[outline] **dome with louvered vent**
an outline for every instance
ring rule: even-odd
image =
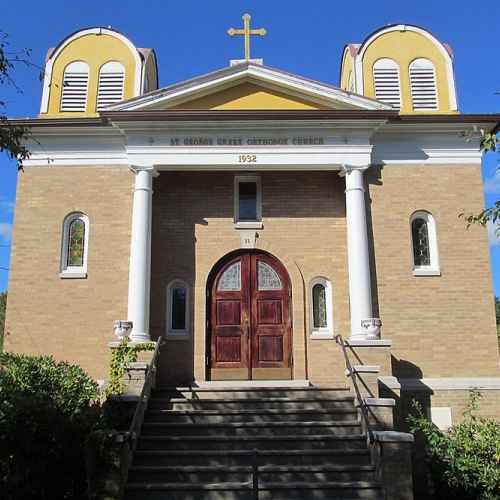
[[[156,59],[154,51],[150,49],[139,49],[123,34],[113,29],[96,27],[78,31],[69,36],[53,49],[49,50],[45,67],[45,74],[40,114],[41,117],[68,117],[97,116],[100,110],[124,100],[137,97],[158,87]]]
[[[433,34],[423,28],[414,25],[398,24],[383,27],[369,34],[361,44],[346,44],[343,51],[340,78],[341,89],[350,90],[354,81],[354,92],[389,104],[404,114],[419,113],[417,114],[457,113],[458,109],[453,68],[453,56],[451,48],[437,39]]]

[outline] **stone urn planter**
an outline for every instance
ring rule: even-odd
[[[375,340],[380,338],[380,332],[382,323],[379,318],[370,318],[361,320],[361,327],[363,332],[365,332],[366,339],[371,340]]]
[[[129,321],[118,320],[113,323],[113,332],[120,341],[124,339],[129,339],[133,326],[133,322]]]

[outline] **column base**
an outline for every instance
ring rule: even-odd
[[[132,332],[129,338],[129,341],[134,343],[147,342],[151,341],[150,335],[147,333],[136,332]]]

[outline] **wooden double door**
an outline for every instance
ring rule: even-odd
[[[248,251],[234,255],[217,268],[208,291],[209,313],[208,326],[210,343],[209,376],[211,380],[275,380],[292,378],[291,286],[286,270],[276,258],[266,253],[257,251]]]

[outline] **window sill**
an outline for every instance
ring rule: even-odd
[[[413,275],[416,276],[441,276],[441,273],[439,269],[427,268],[422,268],[418,269],[413,269]]]
[[[64,271],[59,273],[59,278],[62,279],[86,279],[87,277],[87,273],[85,272],[64,272]]]
[[[332,340],[335,338],[334,337],[333,333],[329,332],[315,332],[313,331],[310,336],[311,341],[312,340]]]
[[[190,340],[191,336],[189,332],[168,332],[165,337],[166,340],[182,341],[186,341]]]
[[[260,221],[240,221],[234,223],[234,228],[237,229],[262,229],[264,224]]]

